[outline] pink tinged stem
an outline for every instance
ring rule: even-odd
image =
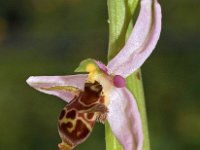
[[[110,104],[108,105],[109,111],[108,117],[108,121],[112,130],[114,134],[125,150],[140,150],[142,149],[143,141],[143,136],[142,123],[139,111],[137,105],[137,104],[134,98],[129,90],[125,88],[114,88],[111,92],[109,97],[110,101]]]
[[[78,74],[80,75],[59,76],[33,76],[28,78],[26,82],[32,87],[41,92],[52,95],[56,96],[67,102],[70,102],[77,93],[79,90],[83,90],[84,88],[84,84],[87,78],[87,75],[83,74]]]
[[[157,0],[146,0],[142,0],[141,3],[141,8],[138,19],[137,20],[132,32],[127,42],[121,51],[109,62],[107,68],[108,66],[109,71],[122,76],[125,77],[129,76],[132,73],[140,67],[149,56],[152,52],[156,45],[160,35],[161,27],[161,10],[160,6],[157,2]]]

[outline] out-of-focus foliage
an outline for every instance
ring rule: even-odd
[[[57,117],[61,109],[66,104],[57,98],[40,93],[27,86],[25,80],[32,75],[59,75],[72,74],[74,69],[76,68],[81,60],[89,57],[99,59],[106,63],[107,44],[108,37],[107,14],[106,1],[98,0],[24,0],[12,1],[14,0],[0,0],[0,81],[1,85],[0,96],[0,149],[5,150],[53,150],[57,149],[57,145],[60,141],[57,131]],[[150,132],[152,149],[155,150],[195,150],[200,148],[200,100],[199,84],[200,69],[199,61],[200,59],[199,45],[200,23],[199,17],[200,11],[200,4],[199,0],[169,0],[167,1],[161,1],[163,12],[163,28],[160,41],[154,53],[148,60],[143,67],[143,73]],[[75,149],[87,149],[104,150],[104,126],[98,123],[91,137],[83,144]]]

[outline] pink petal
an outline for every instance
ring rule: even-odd
[[[106,66],[101,62],[99,61],[95,61],[99,68],[106,73],[108,72],[108,70]]]
[[[114,134],[125,150],[140,150],[142,149],[143,141],[143,135],[142,124],[140,114],[138,109],[137,104],[134,98],[128,89],[124,88],[114,88],[109,97],[110,101],[110,103],[108,106],[109,110],[108,117],[108,121]]]
[[[71,91],[66,89],[68,87],[73,87],[75,90],[76,88],[78,93],[79,91],[77,90],[83,90],[84,88],[84,84],[87,78],[87,75],[80,74],[78,75],[60,76],[33,76],[28,78],[26,82],[32,87],[39,91],[47,94],[54,95],[62,99],[67,102],[68,102],[73,99],[75,93]]]
[[[152,52],[155,47],[160,35],[161,27],[161,10],[160,6],[157,2],[157,0],[146,0],[142,0],[141,3],[141,8],[139,16],[132,32],[127,42],[121,51],[109,62],[107,67],[111,73],[118,74],[124,77],[126,77],[132,73],[140,67],[149,56]],[[153,7],[152,5],[153,2]]]

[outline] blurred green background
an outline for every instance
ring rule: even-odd
[[[73,74],[73,71],[77,66],[81,60],[90,57],[106,62],[108,38],[107,9],[106,0],[13,0],[0,0],[0,93],[0,150],[53,150],[57,149],[57,145],[60,141],[57,131],[57,117],[65,104],[64,102],[55,97],[40,93],[29,87],[24,81],[31,75],[58,75]],[[200,39],[200,21],[199,17],[200,11],[200,0],[175,0],[160,1],[163,13],[163,28],[160,40],[155,50],[151,56],[142,67],[147,109],[152,150],[195,150],[200,149],[200,89],[199,85],[200,81],[200,53],[199,49]],[[77,147],[76,150],[92,149],[99,150],[105,150],[104,137],[104,125],[97,124],[94,131],[88,140],[83,144]]]

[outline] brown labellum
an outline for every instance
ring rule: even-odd
[[[73,99],[69,104],[67,104],[61,112],[59,117],[58,124],[58,128],[59,134],[63,142],[58,145],[58,146],[60,150],[71,150],[76,146],[81,143],[85,141],[90,134],[93,128],[96,121],[97,120],[98,120],[103,123],[106,118],[106,115],[108,111],[106,106],[105,106],[103,102],[104,102],[102,94],[102,86],[97,82],[91,83],[87,83],[86,81],[84,91],[80,91],[80,94]]]

